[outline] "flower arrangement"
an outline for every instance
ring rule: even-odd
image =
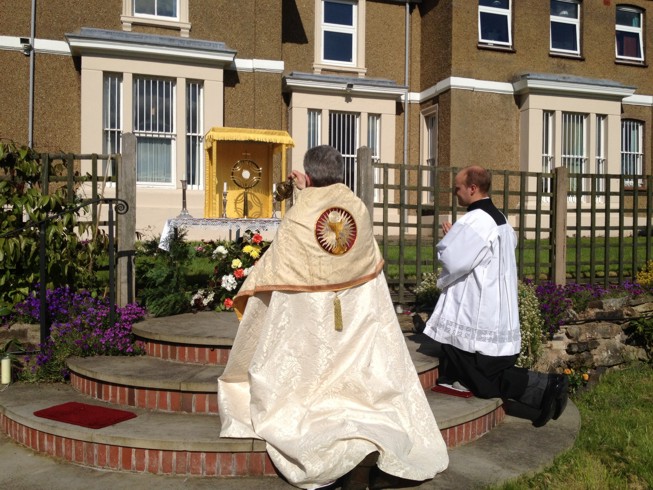
[[[224,241],[206,242],[201,246],[205,249],[211,249],[211,256],[215,263],[214,271],[208,283],[208,287],[197,291],[190,301],[193,309],[204,309],[213,308],[218,311],[227,311],[233,309],[233,299],[249,274],[251,269],[269,246],[270,242],[265,241],[258,231],[247,230],[243,235],[242,239],[234,242]]]

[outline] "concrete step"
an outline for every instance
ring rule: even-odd
[[[133,332],[142,343],[148,356],[188,363],[225,365],[238,327],[238,320],[234,312],[222,312],[204,311],[206,312],[190,313],[164,317],[150,317],[133,325]]]
[[[116,405],[90,399],[70,386],[62,384],[30,384],[16,383],[0,394],[0,426],[11,438],[35,451],[93,468],[170,475],[205,476],[270,476],[276,474],[261,441],[252,439],[225,439],[219,437],[220,421],[218,415],[200,414],[166,413],[134,407],[119,407],[136,413],[138,417],[101,429],[89,429],[34,416],[35,411],[70,401],[116,407]],[[452,447],[478,439],[504,418],[500,400],[461,399],[428,391],[427,397],[445,440]]]
[[[122,356],[98,356],[82,358],[75,357],[68,359],[67,364],[71,373],[71,386],[82,393],[98,400],[127,406],[165,411],[192,413],[217,413],[217,380],[224,370],[224,366],[210,365],[186,364],[145,356],[126,357]]]

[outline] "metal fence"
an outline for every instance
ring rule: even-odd
[[[541,173],[491,169],[493,177],[491,196],[495,204],[508,218],[518,237],[516,256],[519,277],[537,282],[552,281],[561,284],[571,282],[609,285],[634,279],[636,274],[653,256],[653,177],[615,174],[591,175],[569,173],[565,167],[557,167],[550,173]],[[440,225],[443,221],[453,222],[466,210],[458,205],[453,190],[453,180],[459,168],[379,163],[374,162],[368,149],[362,147],[358,153],[359,175],[359,194],[367,203],[374,217],[375,231],[386,262],[385,273],[396,302],[411,302],[414,289],[423,279],[425,273],[432,272],[437,268],[436,244],[442,237]],[[639,182],[638,187],[632,187],[632,182]]]

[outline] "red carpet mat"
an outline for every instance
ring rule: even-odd
[[[94,429],[98,429],[119,423],[136,417],[137,415],[132,412],[76,402],[68,402],[63,404],[40,410],[33,412],[36,416],[48,419],[80,426]]]
[[[473,397],[473,393],[470,391],[463,391],[455,388],[451,388],[446,386],[440,385],[436,385],[430,389],[433,391],[449,395],[465,398]]]

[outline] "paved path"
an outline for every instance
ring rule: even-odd
[[[565,412],[557,421],[553,421],[542,428],[535,428],[526,420],[509,417],[497,428],[475,442],[449,451],[450,467],[430,481],[411,487],[420,489],[469,490],[503,482],[520,475],[536,473],[551,463],[557,454],[572,446],[580,428],[580,417],[576,406],[570,401]],[[235,478],[229,479],[176,477],[94,470],[40,455],[15,443],[4,434],[0,432],[0,488],[15,490],[77,490],[100,489],[123,490],[147,489],[166,490],[179,489],[198,490],[219,488],[225,490],[291,489],[295,488],[278,478]]]

